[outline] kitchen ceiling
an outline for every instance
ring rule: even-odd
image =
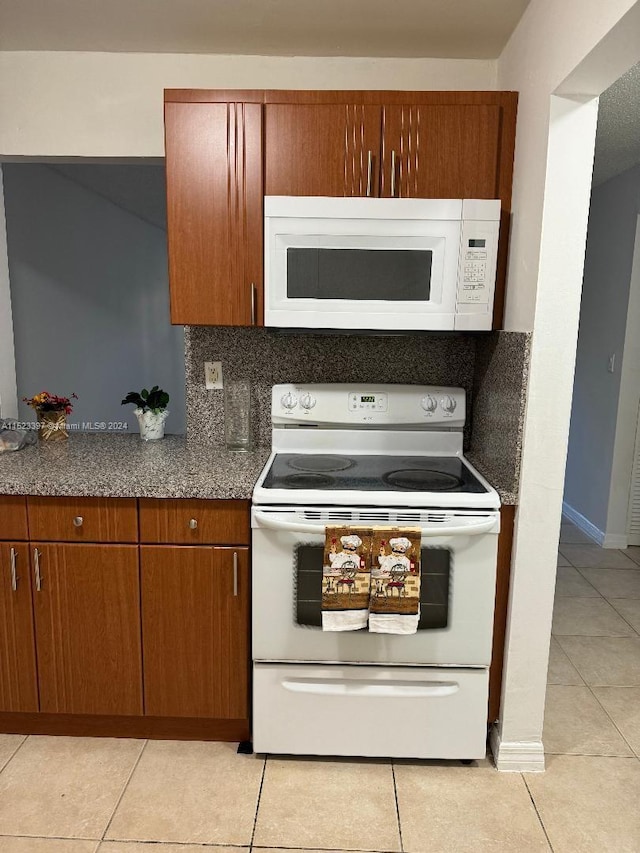
[[[593,179],[593,184],[597,185],[625,171],[640,162],[640,63],[634,66],[600,96]]]
[[[530,0],[357,0],[108,0],[0,0],[0,51],[25,50],[186,53],[327,56],[497,58]]]

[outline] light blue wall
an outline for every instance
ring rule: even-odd
[[[588,231],[572,411],[564,500],[601,531],[606,532],[621,375],[620,371],[624,345],[637,216],[640,211],[640,166],[636,166],[593,189]],[[616,357],[615,373],[607,372],[608,360],[613,353]]]
[[[185,432],[184,349],[184,328],[170,325],[165,230],[110,200],[107,194],[89,189],[87,166],[78,167],[83,184],[71,179],[73,166],[64,166],[64,173],[43,164],[4,164],[3,169],[5,189],[9,267],[16,353],[16,371],[19,398],[44,390],[61,395],[79,394],[71,421],[92,423],[127,421],[131,432],[138,429],[132,406],[123,407],[119,403],[128,391],[159,383],[171,396],[167,432]],[[162,165],[98,165],[95,184],[108,187],[110,174],[116,187],[124,179],[135,184],[137,170],[145,170],[139,179],[142,192],[154,171],[156,184],[164,181]],[[33,420],[33,412],[21,403],[20,418]]]

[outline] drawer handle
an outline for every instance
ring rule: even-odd
[[[77,516],[73,518],[73,525],[78,528],[82,526],[83,524],[83,517],[81,516]]]
[[[11,579],[11,587],[13,592],[17,592],[17,573],[16,568],[17,558],[17,554],[14,548],[11,548],[10,553]]]
[[[193,530],[197,529],[198,525],[198,521],[194,518],[191,518],[189,522],[189,528]]]
[[[238,596],[238,556],[237,552],[234,552],[233,557],[233,596],[236,597]]]
[[[34,551],[35,578],[36,589],[39,593],[42,588],[42,580],[40,568],[40,560],[41,552],[36,548]]]

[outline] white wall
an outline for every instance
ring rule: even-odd
[[[626,460],[622,459],[617,479],[623,481],[615,495],[621,492],[622,506],[610,507],[613,482],[613,465],[630,286],[637,217],[640,212],[640,165],[594,188],[592,195],[585,262],[569,444],[566,473],[564,499],[569,506],[582,515],[604,535],[625,537],[633,439]],[[615,354],[615,373],[608,372],[608,359]]]
[[[0,169],[0,417],[13,418],[17,417],[18,411],[15,368],[14,345],[8,264],[7,257],[4,199],[2,173]]]
[[[163,88],[403,89],[418,90],[495,89],[495,61],[488,60],[393,59],[302,57],[219,56],[160,54],[33,52],[0,52],[0,155],[106,157],[163,156]]]
[[[532,0],[498,62],[498,87],[520,91],[514,180],[513,221],[508,278],[506,324],[509,329],[534,329],[523,446],[522,467],[513,557],[500,723],[493,735],[499,766],[505,769],[542,769],[544,762],[542,735],[547,666],[566,453],[597,110],[596,96],[640,58],[640,4],[622,0],[603,4],[597,0]],[[562,84],[564,97],[553,95]]]
[[[128,391],[159,384],[172,395],[167,432],[185,433],[184,329],[170,324],[165,232],[46,166],[33,164],[4,164],[4,173],[9,265],[15,340],[18,397],[31,396],[45,389],[60,395],[78,394],[71,423],[126,422],[131,433],[139,430],[132,406],[122,407],[121,401]],[[159,183],[165,182],[162,167],[125,167],[133,182],[137,169],[155,169]],[[33,411],[20,402],[20,420],[33,421]],[[103,170],[118,170],[118,166],[101,166]]]

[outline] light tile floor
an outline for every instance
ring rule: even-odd
[[[238,756],[232,744],[13,736],[0,734],[0,853],[224,853],[267,850],[294,853],[339,853],[343,851],[383,851],[387,853],[488,853],[542,851],[568,853],[640,853],[640,550],[602,551],[571,525],[562,523],[544,738],[548,766],[545,774],[498,774],[488,760],[467,767],[454,762],[316,760]]]

